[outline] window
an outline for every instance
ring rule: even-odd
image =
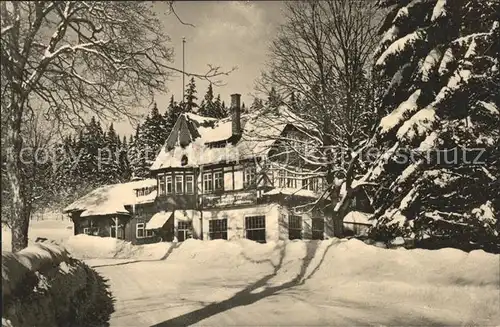
[[[194,192],[194,176],[192,175],[186,175],[185,178],[185,184],[186,182],[185,188],[186,194],[193,194]]]
[[[159,195],[165,195],[166,191],[165,181],[165,177],[164,174],[159,174],[158,178],[159,180]]]
[[[214,172],[214,189],[218,191],[219,190],[223,190],[224,188],[224,184],[223,175],[222,171],[216,171],[218,172]]]
[[[182,175],[180,175],[175,176],[175,193],[178,194],[182,194],[183,192],[183,177]]]
[[[212,178],[212,174],[211,172],[209,173],[204,173],[203,176],[203,182],[204,190],[207,194],[207,192],[211,192],[213,191]]]
[[[167,176],[166,179],[166,194],[171,194],[173,193],[172,180],[172,176]]]
[[[177,234],[177,238],[179,242],[183,241],[189,238],[191,238],[192,234],[192,222],[190,221],[179,221],[178,223]]]
[[[223,239],[227,240],[227,219],[217,219],[215,220],[210,220],[209,223],[209,237],[211,240],[216,239]]]
[[[145,236],[145,224],[143,223],[137,223],[136,226],[136,238],[144,238]]]
[[[301,216],[293,215],[289,215],[288,223],[289,235],[289,239],[291,240],[298,239],[302,239],[302,218]]]
[[[83,233],[87,235],[99,236],[99,228],[97,227],[86,227],[84,228],[83,229]]]
[[[260,243],[266,243],[265,219],[265,216],[253,216],[249,217],[245,217],[245,226],[246,238]]]
[[[315,240],[323,240],[324,238],[324,219],[322,218],[316,218],[312,219],[312,239]]]
[[[285,178],[286,174],[285,170],[281,169],[279,169],[278,172],[278,187],[283,188],[285,187]]]
[[[312,177],[304,180],[305,184],[305,189],[307,189],[313,191],[317,191],[318,189],[318,182],[317,178]]]
[[[244,186],[244,187],[256,185],[256,170],[255,166],[248,166],[244,168],[243,180]]]
[[[146,230],[145,227],[146,224],[142,222],[140,222],[136,224],[136,238],[146,238],[154,236],[154,234],[152,230]]]
[[[298,139],[298,135],[295,133],[288,133],[288,135],[286,136],[288,140],[288,143],[292,151],[298,151],[300,143]]]
[[[286,187],[289,188],[296,188],[296,182],[295,175],[293,173],[287,172],[286,177]]]

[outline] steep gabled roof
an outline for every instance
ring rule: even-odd
[[[279,137],[287,125],[293,125],[300,129],[310,128],[298,118],[283,107],[281,107],[278,114],[259,112],[242,116],[241,119],[243,132],[241,138],[234,143],[228,143],[232,135],[232,124],[231,117],[217,120],[192,114],[181,114],[166,142],[150,169],[154,171],[165,168],[186,167],[191,167],[227,161],[235,161],[266,156],[271,146]],[[228,141],[227,145],[223,148],[211,147],[210,143]],[[183,157],[187,157],[187,163],[183,161]]]
[[[64,213],[75,211],[85,211],[87,216],[117,214],[127,214],[128,212],[124,206],[137,204],[154,202],[156,195],[156,191],[153,191],[148,195],[136,197],[135,190],[145,188],[151,188],[157,185],[156,179],[145,179],[126,183],[107,185],[98,188],[90,192],[69,205],[63,209]]]

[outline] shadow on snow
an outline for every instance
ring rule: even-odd
[[[325,250],[317,266],[306,276],[306,273],[316,253],[321,242],[313,241],[309,242],[305,242],[306,246],[306,254],[304,258],[299,272],[296,277],[289,281],[276,286],[266,286],[272,278],[278,275],[283,263],[285,257],[286,245],[278,246],[279,252],[279,260],[276,265],[270,259],[257,261],[246,257],[244,258],[255,263],[270,263],[273,267],[273,272],[261,278],[229,298],[223,301],[210,304],[202,308],[196,310],[151,326],[152,327],[183,326],[187,326],[195,324],[205,319],[237,307],[249,305],[267,297],[274,295],[281,291],[289,289],[303,284],[315,274],[324,260],[329,249],[338,242],[332,242]],[[257,289],[265,287],[262,291],[254,293]]]

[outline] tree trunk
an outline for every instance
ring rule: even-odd
[[[11,243],[13,252],[20,251],[28,246],[28,232],[30,213],[31,209],[29,204],[28,197],[25,191],[21,158],[20,154],[22,149],[21,126],[22,109],[16,102],[12,102],[12,111],[7,138],[7,143],[10,148],[6,160],[6,167],[7,175],[11,190],[11,228],[12,238]]]
[[[338,195],[339,189],[337,188],[333,188],[333,192],[330,193],[331,200],[332,216],[332,223],[333,233],[334,237],[341,238],[344,236],[343,229],[343,219],[344,215],[341,214],[341,212],[334,210],[337,203],[334,197]]]

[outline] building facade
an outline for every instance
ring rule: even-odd
[[[241,115],[240,94],[232,94],[231,99],[231,117],[219,120],[186,113],[181,115],[150,169],[152,178],[144,182],[149,193],[145,194],[141,182],[118,184],[127,186],[136,197],[123,204],[126,212],[117,209],[88,211],[85,206],[72,204],[65,211],[71,213],[75,223],[75,233],[84,231],[76,225],[83,226],[83,222],[103,220],[112,225],[118,218],[123,226],[123,232],[113,234],[136,243],[177,240],[181,241],[191,237],[205,240],[245,238],[259,242],[274,241],[282,239],[323,239],[333,234],[324,217],[324,201],[332,204],[331,200],[321,199],[326,184],[321,174],[308,167],[292,149],[308,146],[309,128],[284,108],[271,112]],[[148,201],[137,201],[141,197],[147,197]]]

